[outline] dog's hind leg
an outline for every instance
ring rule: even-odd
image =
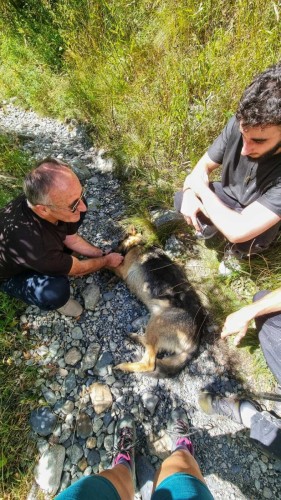
[[[139,362],[127,363],[122,363],[114,367],[114,369],[116,369],[128,372],[150,372],[154,371],[156,362],[156,354],[157,354],[154,346],[150,345],[146,345],[146,349],[143,357]]]

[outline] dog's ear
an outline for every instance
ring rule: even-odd
[[[127,232],[128,236],[136,236],[137,234],[137,230],[136,228],[132,223],[129,227]]]
[[[129,235],[124,239],[118,242],[117,246],[114,249],[114,251],[120,253],[124,255],[132,248],[138,245],[143,243],[142,236],[140,233],[136,233],[133,235]]]

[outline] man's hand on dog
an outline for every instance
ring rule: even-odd
[[[111,250],[107,250],[105,253],[106,263],[106,267],[116,268],[117,267],[123,262],[124,258],[121,254],[115,252],[111,252]]]

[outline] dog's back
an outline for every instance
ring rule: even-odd
[[[199,344],[201,331],[206,317],[199,299],[186,277],[182,269],[169,258],[160,248],[152,247],[144,251],[142,247],[138,245],[130,249],[126,255],[123,264],[117,268],[117,274],[125,281],[132,292],[147,306],[151,313],[151,317],[146,330],[145,338],[133,336],[134,340],[138,340],[144,344],[146,349],[150,349],[149,363],[130,363],[119,365],[119,368],[130,371],[146,371],[148,375],[163,377],[175,375],[185,366],[197,349]],[[174,354],[161,359],[151,359],[161,351],[165,351]]]

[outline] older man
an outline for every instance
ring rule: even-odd
[[[223,131],[200,160],[190,175],[186,177],[182,191],[175,195],[175,206],[184,216],[188,224],[193,225],[197,232],[197,236],[203,238],[211,237],[219,230],[231,244],[229,248],[230,252],[240,254],[259,253],[268,247],[275,237],[280,226],[281,214],[281,64],[277,64],[258,75],[244,93],[239,104],[236,115],[230,119]],[[221,182],[209,182],[209,174],[222,166]]]
[[[83,196],[83,189],[78,178],[67,165],[54,159],[45,159],[27,175],[24,182],[24,194],[10,202],[0,213],[0,290],[20,299],[29,304],[34,304],[43,309],[48,310],[56,309],[63,314],[76,317],[82,313],[82,306],[75,300],[70,297],[70,288],[68,276],[79,276],[88,274],[106,267],[116,267],[122,262],[123,258],[119,253],[111,253],[107,254],[82,238],[77,231],[84,213],[87,209]],[[81,260],[71,255],[72,251],[88,258]]]

